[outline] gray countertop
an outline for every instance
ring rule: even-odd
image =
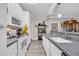
[[[7,47],[11,46],[13,44],[19,40],[21,39],[21,40],[28,35],[22,36],[21,34],[21,36],[9,39],[7,39]]]
[[[68,40],[72,42],[73,43],[58,43],[48,37],[52,36],[53,37],[51,34],[48,34],[44,35],[44,36],[55,45],[63,52],[67,55],[70,56],[79,56],[79,42],[71,40]]]

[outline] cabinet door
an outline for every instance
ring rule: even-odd
[[[45,47],[47,55],[49,55],[49,42],[47,38],[45,42],[46,43],[45,46],[47,47]]]
[[[60,56],[61,56],[62,51],[57,47],[55,46],[54,45],[55,49],[55,50],[59,57]]]
[[[12,51],[7,55],[10,56],[17,56],[17,50],[16,49],[12,49],[14,50]]]
[[[31,42],[31,40],[29,36],[28,36],[26,40],[27,40],[27,48],[28,48]]]
[[[45,50],[46,52],[45,46],[46,48],[45,44],[46,46],[46,39],[44,35],[43,38],[42,43]]]
[[[42,44],[45,50],[45,37],[43,35],[42,37],[43,41],[42,39]]]
[[[0,56],[4,56],[5,55],[6,57],[7,53],[7,43],[6,30],[4,29],[0,29]],[[5,53],[4,54],[4,52],[5,52]]]
[[[7,22],[7,7],[6,3],[0,3],[0,25],[6,26]]]
[[[58,56],[58,54],[56,52],[54,44],[53,45],[50,41],[50,56]]]
[[[11,54],[15,49],[17,54],[17,42],[13,44],[7,48],[7,51],[8,55]]]
[[[43,43],[42,41],[43,45],[43,46],[48,57],[49,56],[61,56],[62,51],[56,46],[51,42],[44,36],[43,37]]]
[[[43,44],[46,54],[49,55],[49,41],[44,35],[43,37]]]
[[[52,43],[50,41],[50,55],[53,56],[61,56],[62,51],[56,46]]]

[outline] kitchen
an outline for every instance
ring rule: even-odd
[[[1,4],[0,5],[0,14],[2,17],[0,17],[0,21],[1,19],[0,23],[1,27],[0,25],[1,36],[0,41],[1,39],[0,43],[1,47],[0,45],[0,53],[1,51],[0,55],[5,56],[21,56],[25,55],[28,47],[29,47],[31,40],[30,41],[31,38],[30,37],[31,33],[30,35],[30,30],[27,29],[31,27],[30,26],[29,23],[30,25],[30,15],[28,11],[24,11],[26,12],[22,11],[22,10],[20,6],[19,5],[19,4],[14,3],[16,4],[11,3],[13,4],[7,3],[3,3]],[[4,15],[6,17],[3,17]],[[28,25],[28,28],[27,27]],[[21,32],[23,33],[20,33]],[[3,53],[4,52],[6,53]]]
[[[79,12],[78,14],[79,7],[79,3],[36,3],[32,4],[28,3],[0,3],[0,34],[1,32],[0,39],[0,56],[79,56],[79,49],[78,51],[79,47]],[[37,10],[38,8],[38,12]]]

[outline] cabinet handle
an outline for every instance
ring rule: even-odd
[[[61,56],[68,56],[63,52],[62,51]]]

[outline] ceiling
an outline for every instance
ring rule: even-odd
[[[36,17],[45,17],[46,16],[48,11],[49,11],[49,9],[52,5],[52,3],[36,3],[32,4],[26,3],[20,3],[19,5],[21,6],[24,11],[30,11],[31,14]]]
[[[61,4],[56,6],[53,16],[51,14],[51,18],[58,18],[58,14],[61,14],[61,17],[64,18],[71,18],[71,17],[75,18],[79,18],[79,3],[61,3]]]
[[[79,10],[79,3],[60,3],[62,4],[54,3],[36,3],[32,4],[26,3],[20,3],[19,5],[21,6],[24,11],[31,11],[29,12],[33,15],[31,16],[38,17],[43,17],[43,18],[47,17],[47,19],[50,14],[50,17],[57,18],[58,18],[58,14],[59,14],[63,15],[61,16],[65,18],[73,17],[77,17],[78,16],[79,18],[79,12],[78,14]]]

